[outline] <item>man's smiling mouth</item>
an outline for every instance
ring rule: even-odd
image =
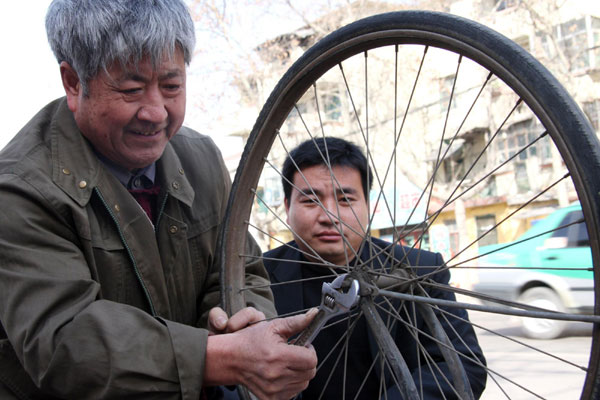
[[[134,130],[130,130],[131,133],[141,136],[146,136],[146,137],[158,135],[162,130],[143,131]]]

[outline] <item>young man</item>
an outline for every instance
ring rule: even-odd
[[[49,41],[60,65],[60,74],[66,95],[43,108],[0,153],[0,249],[0,398],[80,398],[84,399],[121,398],[199,399],[210,386],[243,384],[261,398],[288,398],[303,389],[315,374],[316,358],[314,350],[287,345],[287,338],[305,327],[311,317],[258,322],[274,312],[270,292],[258,289],[247,293],[248,307],[229,319],[219,307],[219,272],[216,241],[230,186],[229,176],[218,150],[209,138],[182,126],[186,101],[186,71],[195,47],[194,25],[185,4],[179,0],[55,0],[48,9],[46,24]],[[265,285],[267,277],[261,263],[247,265],[247,286]]]
[[[333,280],[331,266],[353,266],[363,263],[376,270],[395,264],[433,266],[429,268],[415,268],[412,273],[422,275],[434,272],[436,267],[444,264],[440,254],[397,246],[369,236],[366,232],[369,214],[367,199],[373,177],[366,159],[358,147],[342,139],[329,137],[306,141],[290,152],[283,166],[282,177],[288,225],[294,237],[293,241],[264,254],[265,264],[271,279],[278,314],[283,315],[316,306],[321,302],[321,282]],[[349,398],[373,399],[377,398],[398,399],[402,396],[389,373],[385,373],[385,390],[380,387],[381,368],[374,358],[377,348],[375,340],[361,317],[354,328],[349,328],[349,323],[337,323],[321,331],[313,343],[320,361],[326,360],[303,394],[303,399],[324,398],[341,398],[343,392]],[[450,376],[449,368],[436,343],[426,336],[429,331],[418,312],[413,314],[412,308],[402,309],[394,302],[395,307],[402,317],[412,320],[418,329],[426,332],[418,337],[425,350],[421,353],[413,336],[414,332],[399,322],[392,332],[395,342],[407,363],[418,390],[428,399],[456,398],[456,393],[440,375]],[[486,378],[485,361],[471,324],[451,316],[442,324],[455,348],[468,358],[461,358],[474,394],[477,399],[484,389]],[[350,331],[347,360],[336,363],[341,347],[337,341]],[[453,292],[425,287],[429,296],[455,301]],[[444,269],[430,276],[436,283],[448,285],[449,272]],[[448,311],[465,320],[469,318],[464,310],[448,308]],[[431,355],[437,367],[431,366],[424,353]],[[388,314],[383,312],[382,316],[385,320]]]

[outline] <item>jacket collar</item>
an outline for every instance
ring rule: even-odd
[[[158,180],[169,194],[189,207],[191,207],[195,196],[195,193],[192,186],[186,177],[181,161],[170,143],[168,143],[161,157],[157,162],[157,176]]]
[[[103,182],[112,182],[112,179],[107,177],[110,173],[97,157],[91,145],[82,134],[76,124],[72,112],[68,109],[66,99],[63,98],[51,127],[52,178],[56,185],[82,207],[88,203],[95,187],[99,186]],[[159,180],[169,194],[191,208],[195,193],[186,177],[180,160],[169,142],[157,163]]]

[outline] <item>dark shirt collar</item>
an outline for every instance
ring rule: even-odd
[[[105,167],[128,189],[139,189],[148,188],[154,185],[156,174],[156,164],[155,162],[143,168],[130,171],[116,164],[95,150],[96,154]]]

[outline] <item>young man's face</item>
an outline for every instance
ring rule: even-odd
[[[316,253],[325,260],[337,265],[344,265],[354,258],[365,235],[365,230],[368,223],[368,206],[364,195],[359,171],[351,167],[335,166],[331,169],[336,179],[332,178],[326,166],[320,165],[302,169],[303,178],[297,171],[293,176],[293,187],[289,201],[286,200],[287,221],[291,229],[299,248],[310,255]],[[318,199],[321,204],[314,201]]]
[[[180,128],[184,120],[186,100],[186,70],[182,51],[178,49],[172,58],[164,58],[155,68],[148,57],[142,58],[137,68],[130,65],[125,66],[115,63],[108,68],[106,72],[102,71],[88,82],[89,92],[87,96],[82,92],[80,84],[70,86],[71,90],[67,89],[69,108],[73,111],[76,122],[83,135],[90,141],[97,151],[117,164],[129,170],[145,167],[160,158],[167,143]],[[61,72],[70,67],[61,65]],[[63,83],[66,77],[63,71]]]

